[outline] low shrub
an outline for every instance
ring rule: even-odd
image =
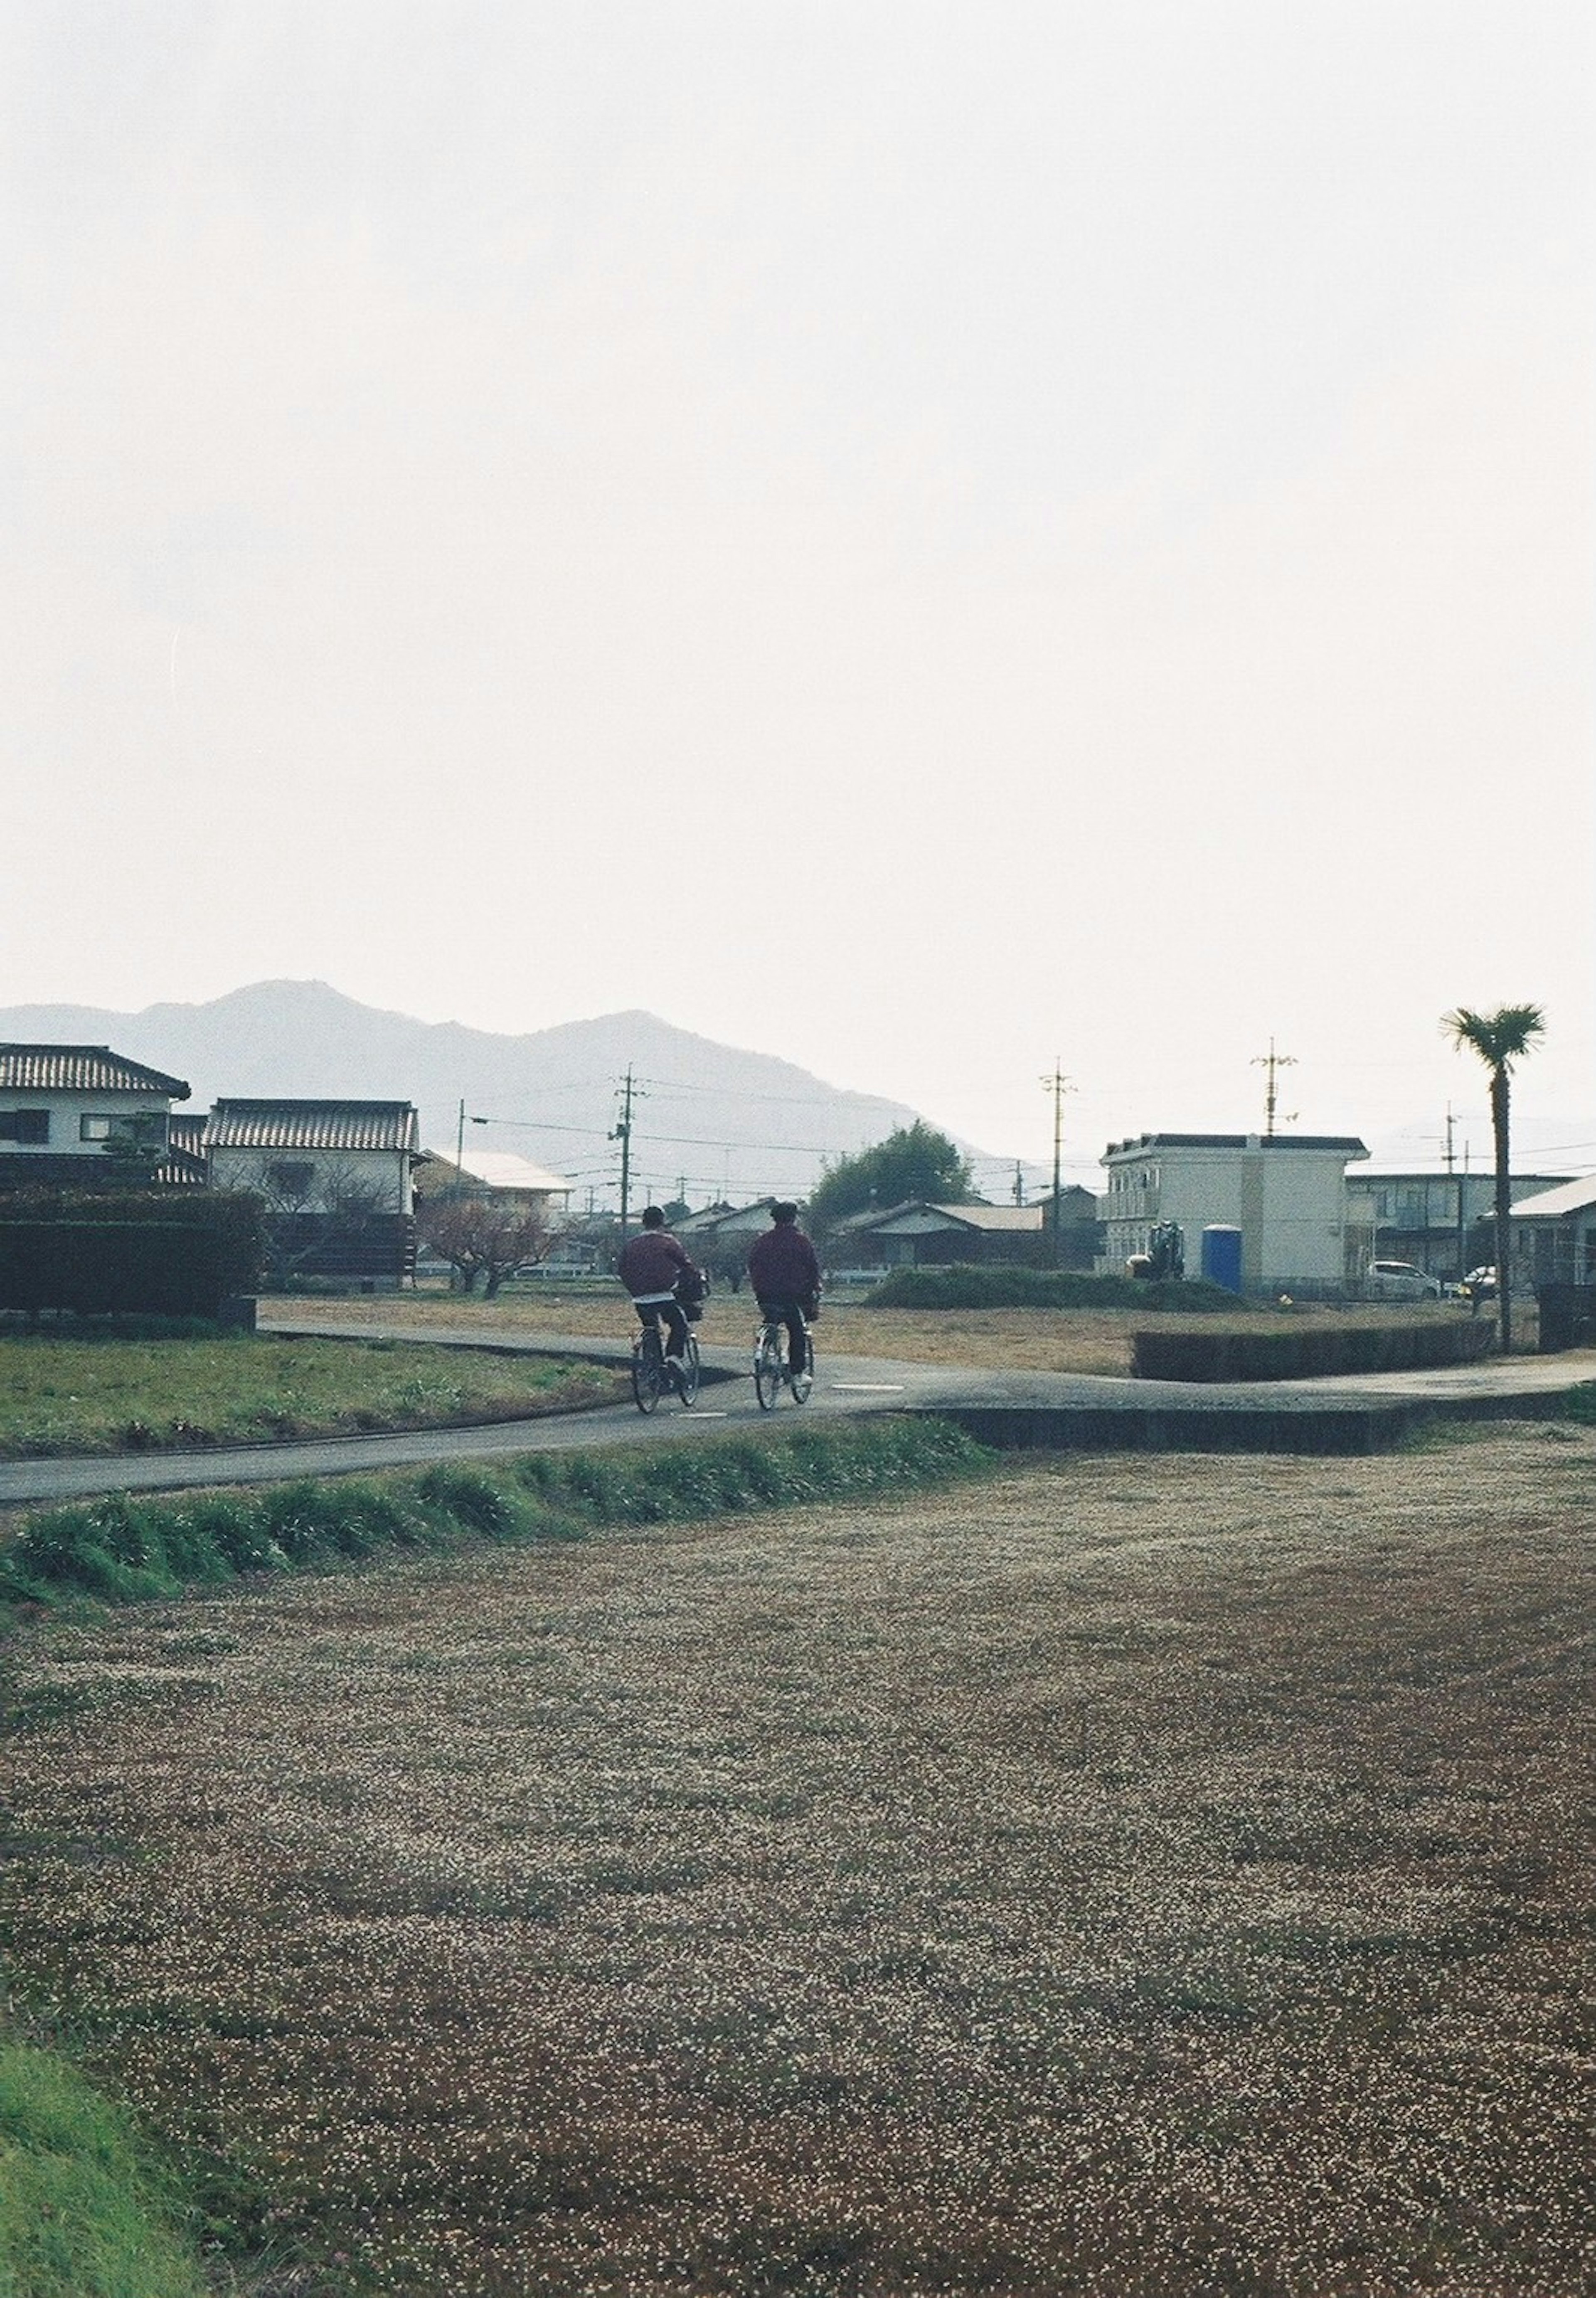
[[[1484,1321],[1461,1319],[1393,1326],[1286,1327],[1277,1331],[1136,1332],[1132,1336],[1132,1372],[1140,1378],[1196,1382],[1285,1380],[1342,1374],[1386,1372],[1474,1361],[1489,1353],[1494,1341],[1494,1328]]]
[[[1123,1276],[1005,1266],[948,1265],[897,1269],[865,1296],[865,1307],[953,1310],[1021,1307],[1062,1310],[1107,1310],[1129,1307],[1156,1310],[1234,1311],[1238,1304],[1234,1294],[1203,1278],[1177,1282],[1139,1280]]]
[[[0,1558],[0,1602],[54,1605],[78,1596],[120,1603],[166,1597],[244,1574],[330,1566],[393,1549],[435,1548],[465,1540],[572,1540],[598,1526],[692,1520],[731,1512],[882,1494],[949,1481],[981,1469],[993,1455],[950,1424],[921,1416],[872,1417],[856,1424],[806,1427],[761,1441],[739,1438],[668,1451],[536,1453],[490,1466],[440,1461],[415,1476],[298,1481],[261,1490],[135,1499],[117,1495],[29,1517]]]

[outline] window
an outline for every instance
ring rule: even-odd
[[[86,1112],[79,1120],[79,1140],[104,1144],[120,1140],[149,1146],[164,1146],[166,1139],[166,1120],[158,1113],[98,1114]]]
[[[302,1199],[310,1194],[314,1176],[314,1167],[310,1161],[274,1161],[267,1167],[268,1186],[273,1193],[289,1200]]]
[[[24,1109],[0,1112],[0,1140],[24,1145],[38,1145],[48,1143],[50,1129],[50,1112],[44,1109]]]

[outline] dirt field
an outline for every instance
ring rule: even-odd
[[[27,1634],[17,1649],[4,1923],[18,1996],[63,2011],[95,2057],[174,2139],[269,2194],[258,2231],[314,2268],[281,2270],[271,2290],[574,2298],[583,2293],[1150,2298],[1576,2298],[1596,2277],[1590,2183],[1592,1858],[1587,1656],[1596,1439],[1541,1427],[1394,1459],[1067,1459],[1034,1464],[955,1499],[748,1520],[279,1586]]]
[[[1137,1329],[1190,1329],[1190,1317],[1126,1310],[1051,1311],[1032,1309],[972,1310],[879,1310],[828,1300],[816,1329],[816,1349],[827,1353],[1031,1370],[1126,1375],[1130,1370],[1130,1335]],[[633,1319],[621,1290],[528,1286],[492,1302],[435,1292],[351,1300],[274,1299],[263,1303],[263,1315],[308,1325],[406,1323],[422,1331],[434,1325],[478,1327],[488,1338],[496,1331],[546,1332],[629,1341]],[[702,1342],[740,1349],[750,1343],[757,1313],[747,1291],[712,1294],[699,1330]],[[1327,1310],[1307,1306],[1290,1313],[1307,1322],[1320,1318],[1387,1325],[1411,1316],[1421,1321],[1468,1314],[1450,1305],[1412,1310],[1392,1305]],[[1277,1329],[1282,1311],[1240,1312],[1226,1323],[1233,1328]],[[1533,1302],[1517,1320],[1526,1345],[1533,1342]]]

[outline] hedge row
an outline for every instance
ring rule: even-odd
[[[17,1195],[0,1203],[0,1310],[63,1310],[89,1315],[138,1313],[176,1318],[216,1318],[226,1298],[252,1290],[260,1260],[260,1207],[254,1196],[194,1193]]]
[[[683,1449],[529,1454],[490,1466],[440,1463],[418,1474],[362,1479],[303,1480],[260,1490],[133,1500],[120,1494],[29,1517],[0,1559],[0,1602],[54,1604],[76,1595],[123,1603],[172,1596],[192,1586],[220,1583],[244,1573],[279,1571],[367,1557],[384,1550],[434,1550],[469,1538],[494,1541],[579,1539],[595,1526],[693,1520],[728,1513],[886,1494],[951,1480],[982,1469],[993,1455],[949,1424],[924,1417],[872,1418],[858,1425],[804,1428],[772,1440],[731,1440]]]
[[[1012,1266],[953,1264],[944,1267],[914,1267],[895,1270],[866,1296],[865,1306],[940,1310],[956,1310],[1031,1307],[1061,1310],[1138,1308],[1145,1310],[1234,1311],[1237,1306],[1236,1294],[1203,1278],[1177,1282],[1139,1280],[1127,1277]]]
[[[1486,1321],[1460,1319],[1419,1325],[1285,1327],[1277,1331],[1138,1332],[1132,1335],[1132,1367],[1137,1377],[1191,1382],[1286,1380],[1336,1374],[1385,1372],[1473,1361],[1490,1352],[1494,1330]]]

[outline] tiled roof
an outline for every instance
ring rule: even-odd
[[[1043,1226],[1045,1208],[1039,1204],[1025,1207],[972,1204],[953,1205],[935,1204],[926,1201],[907,1201],[892,1207],[859,1212],[835,1225],[838,1229],[861,1234],[887,1228],[895,1222],[933,1216],[946,1224],[980,1232],[1023,1234],[1039,1230]]]
[[[396,1102],[227,1099],[216,1101],[206,1124],[205,1141],[208,1149],[272,1149],[415,1152],[418,1147],[418,1113],[410,1103]]]
[[[186,1099],[191,1090],[187,1082],[161,1073],[114,1053],[108,1046],[48,1044],[0,1044],[0,1091],[132,1092],[158,1095],[178,1100]]]

